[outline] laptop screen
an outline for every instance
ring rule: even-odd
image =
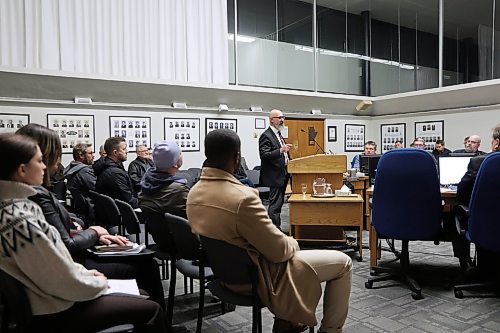
[[[471,156],[444,156],[439,158],[439,174],[440,184],[444,186],[447,185],[454,185],[458,184],[466,172]]]

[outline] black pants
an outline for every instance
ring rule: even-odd
[[[95,259],[86,257],[83,264],[87,269],[95,269],[102,273],[109,279],[136,279],[139,288],[147,292],[152,300],[156,302],[165,310],[166,307],[163,287],[161,281],[159,269],[157,264],[152,257],[139,258],[132,260],[126,258],[122,258],[123,262],[106,262],[98,261]],[[116,261],[120,261],[120,258],[116,256]]]
[[[274,225],[281,229],[281,216],[280,218],[282,208],[284,201],[285,192],[286,188],[286,183],[284,186],[278,187],[270,187],[269,198],[268,214],[272,221]]]
[[[61,332],[84,333],[96,332],[111,327],[124,324],[133,324],[136,332],[153,333],[167,332],[167,329],[164,310],[155,302],[134,296],[121,296],[105,295],[94,300],[76,303],[70,308],[64,311],[58,313],[47,315],[33,316],[32,331],[41,332],[51,332],[56,333]]]

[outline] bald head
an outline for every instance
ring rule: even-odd
[[[284,121],[285,117],[282,112],[283,111],[276,109],[274,109],[270,112],[269,117],[270,126],[274,127],[280,131],[283,129],[284,125]]]
[[[470,152],[474,153],[478,151],[481,142],[481,138],[477,135],[470,135],[465,146],[465,150],[468,152]]]

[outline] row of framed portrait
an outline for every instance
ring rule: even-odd
[[[86,143],[95,146],[95,124],[93,115],[47,114],[47,126],[58,133],[62,145],[63,153],[71,153],[74,145],[80,143]],[[151,118],[140,116],[131,117],[115,116],[109,116],[110,136],[122,136],[126,141],[129,149],[134,149],[139,145],[151,146]],[[183,151],[200,151],[200,118],[172,118],[164,117],[164,139],[176,141]],[[426,143],[425,150],[433,151],[436,141],[444,138],[444,120],[415,122],[415,137],[422,137]],[[380,149],[381,153],[394,149],[395,141],[401,141],[406,147],[406,123],[395,123],[380,125],[381,134]],[[358,152],[363,150],[366,139],[365,125],[357,124],[345,124],[344,147],[345,152]],[[14,131],[30,122],[30,116],[26,114],[0,114],[0,133]],[[205,130],[206,134],[214,130],[224,128],[237,132],[238,119],[214,118],[205,118]],[[337,142],[337,126],[328,126],[327,131],[328,142]],[[267,127],[266,118],[256,117],[255,122],[255,129],[263,129]]]
[[[434,149],[437,140],[444,140],[444,120],[432,121],[415,122],[415,138],[422,138],[426,143],[425,150],[430,151]],[[380,148],[381,154],[393,149],[398,140],[406,147],[406,123],[396,123],[392,124],[384,124],[380,125],[381,134],[380,137]],[[345,124],[344,149],[347,152],[360,152],[364,150],[364,143],[366,142],[365,133],[365,125],[355,124]],[[328,142],[337,142],[337,126],[328,126]]]
[[[47,127],[55,131],[61,140],[63,155],[72,153],[74,145],[81,143],[90,144],[95,147],[95,123],[93,115],[47,114]],[[134,149],[139,145],[151,146],[151,118],[139,116],[132,117],[114,116],[109,116],[109,122],[110,136],[119,136],[125,139],[129,149]],[[200,118],[164,118],[164,139],[176,141],[183,151],[200,151]],[[0,133],[13,132],[30,122],[30,116],[26,114],[0,114]],[[220,128],[232,130],[237,132],[237,119],[213,118],[205,118],[206,134]],[[261,119],[255,123],[261,127]],[[265,118],[261,118],[264,122],[265,127]]]

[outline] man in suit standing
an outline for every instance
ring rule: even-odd
[[[274,225],[281,229],[281,218],[280,216],[285,194],[286,187],[290,176],[287,170],[287,165],[290,158],[289,152],[291,145],[286,143],[281,135],[284,128],[284,121],[285,117],[280,110],[275,109],[270,112],[269,119],[270,127],[262,133],[259,139],[259,151],[261,162],[261,166],[259,183],[270,188],[269,199],[268,214]]]

